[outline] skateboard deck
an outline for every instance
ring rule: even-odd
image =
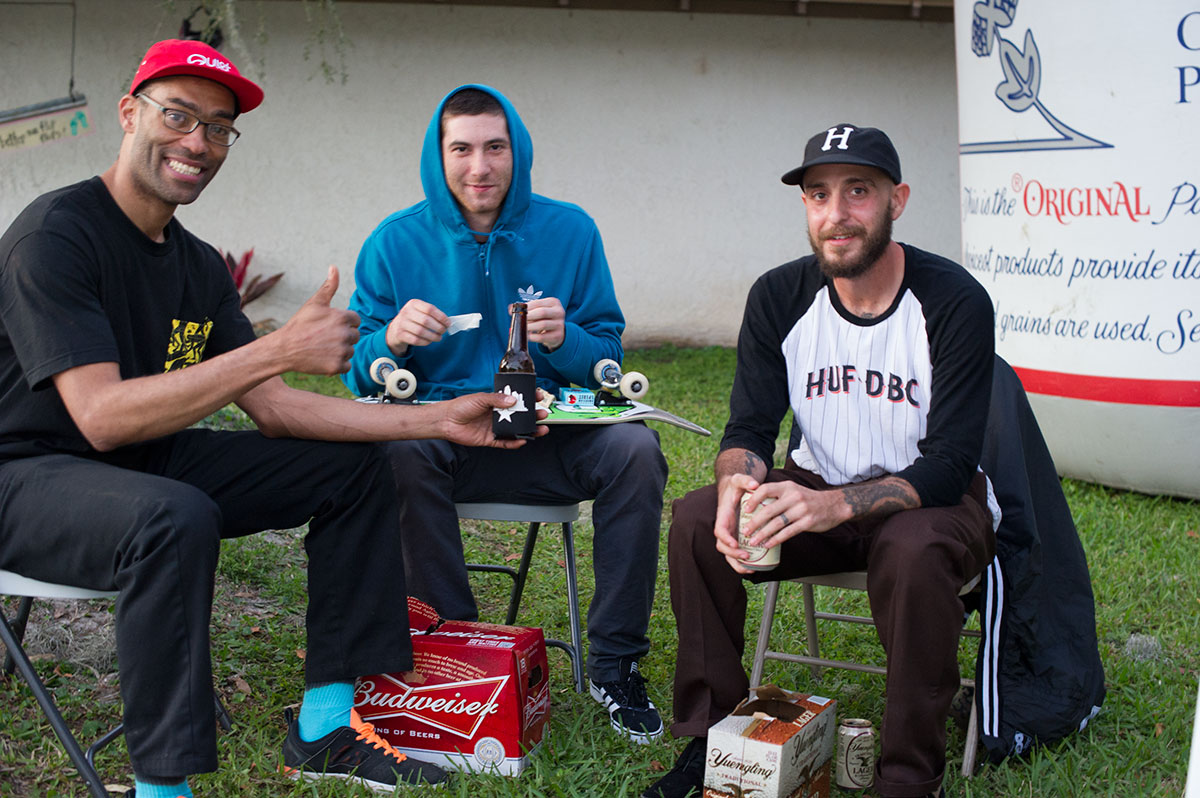
[[[545,419],[540,420],[537,424],[558,425],[580,424],[585,425],[602,425],[638,421],[661,421],[706,437],[711,435],[710,431],[679,416],[640,402],[634,401],[629,406],[574,407],[556,402],[551,406]],[[380,403],[392,403],[396,401],[380,395],[358,397],[355,401],[371,404]],[[425,400],[406,400],[399,403],[426,404]]]
[[[706,437],[711,435],[710,431],[681,417],[638,401],[631,401],[631,405],[580,407],[556,402],[550,407],[548,416],[537,423],[550,425],[561,424],[611,424],[635,421],[661,421]]]

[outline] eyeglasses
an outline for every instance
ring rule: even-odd
[[[221,146],[229,147],[239,138],[240,134],[236,129],[229,125],[218,122],[204,122],[190,112],[164,106],[142,93],[134,95],[161,110],[164,125],[175,131],[186,134],[191,132],[201,125],[205,126],[205,136],[208,141]]]

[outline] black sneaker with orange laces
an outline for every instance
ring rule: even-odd
[[[311,780],[330,778],[357,782],[378,792],[392,792],[396,784],[439,786],[449,779],[446,771],[434,764],[410,758],[398,751],[376,733],[373,726],[362,721],[357,712],[351,710],[351,726],[340,728],[313,742],[303,741],[290,711],[285,714],[289,729],[283,747],[283,773],[291,778]]]

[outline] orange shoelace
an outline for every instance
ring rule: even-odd
[[[363,721],[356,710],[351,709],[350,727],[359,733],[357,739],[371,745],[375,748],[382,750],[384,754],[395,758],[396,762],[403,762],[407,759],[406,755],[398,751],[375,732],[374,726]]]

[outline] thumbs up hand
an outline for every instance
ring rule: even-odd
[[[353,348],[359,337],[358,331],[359,317],[355,312],[331,307],[331,303],[338,290],[339,276],[337,268],[330,265],[326,280],[277,333],[282,339],[284,356],[289,365],[285,370],[311,374],[328,375],[343,373],[349,370]]]
[[[336,267],[331,265],[328,270],[326,279],[319,287],[317,291],[305,304],[311,303],[329,307],[333,298],[336,294],[338,289],[340,280],[338,271]]]

